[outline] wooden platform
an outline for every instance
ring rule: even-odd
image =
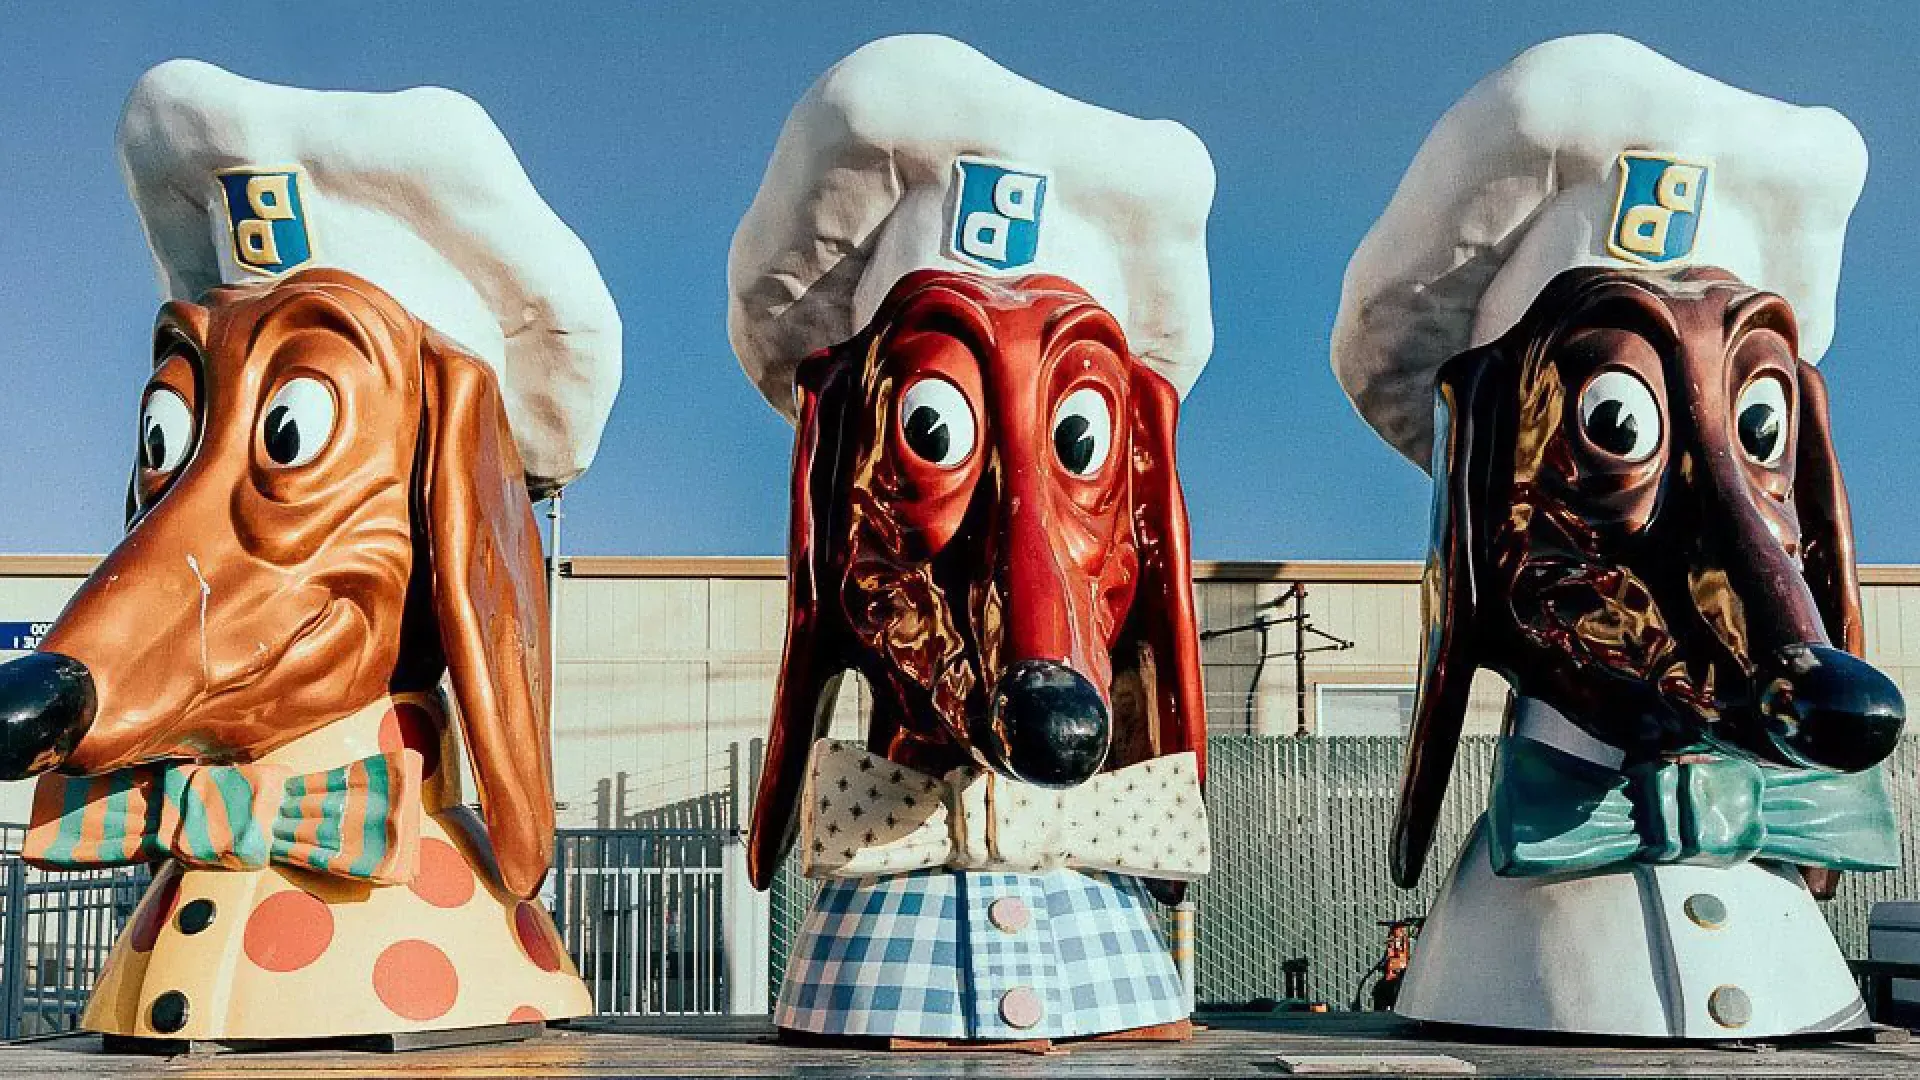
[[[0,1048],[0,1077],[163,1075],[173,1077],[301,1076],[323,1080],[354,1076],[761,1077],[1021,1077],[1373,1075],[1582,1076],[1743,1076],[1887,1077],[1920,1075],[1920,1042],[1735,1045],[1717,1047],[1529,1045],[1484,1041],[1458,1031],[1431,1032],[1380,1014],[1202,1014],[1208,1027],[1190,1043],[1175,1045],[1082,1045],[1044,1055],[978,1051],[891,1053],[791,1047],[777,1044],[762,1017],[584,1022],[522,1043],[382,1054],[328,1047],[293,1052],[186,1055],[164,1058],[103,1054],[97,1037],[71,1036],[25,1041]]]

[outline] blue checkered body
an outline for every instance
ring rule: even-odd
[[[1189,1016],[1183,988],[1154,918],[1153,901],[1137,878],[1061,869],[1043,873],[925,870],[891,877],[827,881],[816,898],[792,951],[773,1019],[780,1027],[819,1034],[984,1040],[1057,1039],[1093,1035],[1176,1021]],[[1023,988],[1040,1002],[1038,1023],[1016,1028],[1002,1013],[1007,994]],[[1004,930],[989,914],[996,900],[1018,900],[1030,916],[1018,930]]]

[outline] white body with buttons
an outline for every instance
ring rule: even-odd
[[[1484,821],[1476,829],[1419,936],[1394,1011],[1419,1020],[1511,1029],[1653,1038],[1740,1039],[1850,1030],[1866,1026],[1869,1018],[1847,965],[1797,867],[1755,861],[1728,867],[1635,864],[1584,876],[1502,878],[1493,873]],[[1617,754],[1535,700],[1516,699],[1513,730],[1589,759],[1616,766]]]
[[[1795,867],[1754,862],[1723,868],[1678,865],[1642,866],[1573,878],[1499,878],[1492,871],[1484,829],[1478,828],[1421,932],[1395,1010],[1414,1019],[1523,1030],[1690,1039],[1758,1038],[1866,1027],[1867,1013],[1833,936]]]

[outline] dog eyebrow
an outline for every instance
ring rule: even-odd
[[[1785,339],[1791,356],[1797,360],[1799,356],[1798,326],[1795,314],[1787,301],[1776,294],[1754,290],[1728,304],[1723,314],[1723,327],[1728,343],[1729,355],[1742,344],[1751,332],[1762,329],[1772,330]]]
[[[935,332],[958,338],[975,352],[989,352],[997,350],[999,346],[994,322],[973,298],[952,290],[936,288],[923,293],[904,311],[893,336],[908,332]]]
[[[282,298],[258,319],[251,328],[245,346],[249,353],[260,346],[262,338],[281,324],[298,316],[319,314],[322,318],[307,328],[331,330],[351,341],[359,358],[369,367],[378,369],[379,363],[375,353],[383,347],[375,342],[362,320],[341,301],[324,290],[316,288],[301,288]]]
[[[1061,336],[1091,327],[1097,329],[1097,334],[1083,333],[1080,339],[1097,338],[1125,360],[1133,356],[1116,317],[1104,307],[1089,300],[1077,298],[1078,302],[1063,306],[1050,314],[1043,329],[1042,349],[1050,352]]]
[[[1620,330],[1646,339],[1664,356],[1680,348],[1682,336],[1667,305],[1671,298],[1637,283],[1626,288],[1603,287],[1583,298],[1584,302],[1564,320],[1553,338],[1556,344],[1563,342],[1570,333],[1582,330],[1604,328]]]

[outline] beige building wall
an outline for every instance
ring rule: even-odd
[[[768,558],[573,558],[559,594],[555,791],[563,826],[615,826],[657,816],[661,808],[687,810],[750,768],[751,743],[764,737],[785,632],[784,560]],[[1390,720],[1393,694],[1412,690],[1421,631],[1416,563],[1200,563],[1195,572],[1211,729],[1218,733],[1309,734]],[[1920,567],[1873,567],[1862,570],[1869,657],[1900,684],[1910,700],[1920,701]],[[0,622],[45,622],[56,616],[94,562],[86,557],[0,557]],[[1484,672],[1476,684],[1472,729],[1497,731],[1506,687]],[[834,733],[858,736],[867,695],[857,676],[843,682]],[[0,784],[0,821],[23,821],[29,811],[31,784]],[[1304,617],[1304,664],[1295,664],[1295,630]],[[1264,650],[1258,624],[1267,622]]]

